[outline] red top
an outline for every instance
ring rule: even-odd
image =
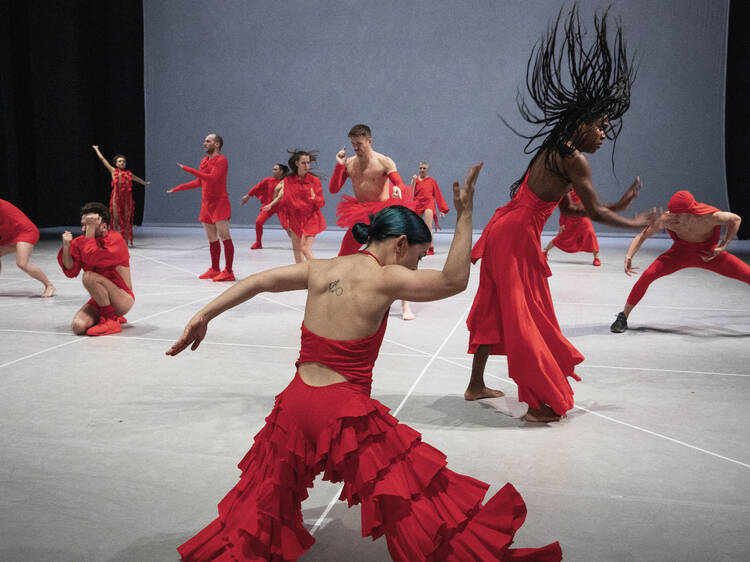
[[[194,180],[176,187],[172,191],[179,191],[201,187],[202,189],[202,198],[205,200],[215,200],[223,198],[228,198],[227,189],[227,183],[228,161],[223,155],[219,154],[213,157],[204,157],[201,162],[199,171],[184,165],[183,169],[198,177]]]
[[[300,364],[316,362],[326,366],[345,377],[351,383],[356,384],[363,394],[370,396],[372,377],[372,370],[382,342],[387,324],[388,313],[386,312],[379,328],[375,333],[357,340],[333,340],[322,337],[309,331],[303,323],[301,327],[301,345],[299,358],[296,363],[297,368]]]
[[[418,209],[433,208],[435,205],[440,212],[447,213],[450,209],[441,192],[435,180],[431,176],[424,179],[415,181],[414,195]]]
[[[304,235],[313,236],[326,229],[325,220],[320,210],[325,204],[321,182],[315,175],[308,173],[303,179],[294,174],[284,178],[284,194],[280,204],[279,215],[285,215],[289,228],[300,237]]]
[[[132,290],[125,282],[116,270],[117,266],[129,267],[129,253],[126,242],[120,233],[115,231],[109,231],[107,235],[103,237],[87,238],[82,235],[72,240],[70,247],[70,254],[74,263],[70,269],[66,269],[62,261],[63,253],[62,248],[58,254],[58,261],[66,277],[75,278],[81,270],[98,273],[107,278],[120,288],[132,294]]]
[[[19,231],[37,228],[35,226],[25,214],[12,204],[4,200],[0,199],[0,244],[4,240],[11,240],[15,238]]]
[[[250,189],[247,194],[250,197],[257,197],[263,206],[269,204],[273,199],[273,194],[275,188],[282,179],[277,179],[271,176],[272,177],[266,177]]]

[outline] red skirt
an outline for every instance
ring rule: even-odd
[[[553,244],[559,249],[569,253],[584,252],[598,252],[599,248],[593,225],[590,219],[586,217],[582,217],[561,215],[559,223],[565,227],[553,240]]]
[[[231,217],[231,207],[229,199],[225,197],[219,199],[209,200],[202,200],[199,222],[211,224],[224,220],[229,220]]]
[[[326,480],[345,483],[340,497],[351,505],[361,504],[362,534],[374,539],[385,535],[391,557],[396,561],[451,560],[525,560],[556,561],[562,558],[557,542],[540,549],[509,549],[514,535],[525,519],[526,507],[518,492],[508,483],[485,504],[481,504],[489,484],[448,470],[444,454],[421,441],[421,434],[390,416],[386,407],[361,392],[361,387],[347,382],[321,387],[308,386],[297,376],[276,399],[276,404],[239,467],[242,472],[239,482],[219,504],[219,517],[178,549],[182,559],[193,561],[216,560],[296,560],[315,542],[304,526],[300,507],[315,476],[322,471]]]
[[[326,229],[326,223],[322,213],[319,209],[309,212],[301,212],[297,210],[287,210],[284,214],[284,221],[282,221],[282,225],[286,224],[285,228],[291,230],[299,237],[306,236],[315,236]]]
[[[375,201],[365,202],[344,194],[337,208],[337,225],[346,228],[350,228],[355,224],[359,222],[370,223],[369,216],[374,214],[386,207],[393,205],[401,205],[414,210],[414,206],[413,199],[408,197],[398,198],[390,198],[384,201]]]

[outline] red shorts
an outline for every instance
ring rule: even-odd
[[[8,245],[15,244],[19,242],[25,242],[34,245],[39,241],[39,231],[33,223],[29,222],[28,224],[24,224],[14,231],[4,231],[0,232],[0,245]]]
[[[202,200],[201,211],[199,217],[199,222],[211,224],[224,220],[229,220],[231,217],[231,206],[228,198],[220,198],[222,199],[208,200]]]

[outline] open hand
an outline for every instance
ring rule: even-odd
[[[166,353],[166,355],[173,356],[177,355],[190,345],[192,350],[195,351],[206,336],[207,328],[207,322],[203,316],[195,316],[186,326],[182,335],[178,340]]]
[[[638,228],[644,227],[652,223],[660,217],[663,211],[656,209],[655,207],[648,210],[638,214],[634,219]]]
[[[453,183],[454,206],[459,217],[466,211],[473,211],[473,199],[477,177],[483,166],[483,161],[470,167],[467,175],[461,187],[457,181]]]
[[[701,258],[704,262],[708,262],[712,260],[717,257],[717,256],[723,252],[723,248],[717,246],[717,247],[710,251],[711,252],[702,253]]]
[[[248,195],[244,195],[241,199],[241,205],[245,205],[249,199],[249,197]]]
[[[636,270],[641,269],[632,265],[632,258],[626,256],[625,259],[624,265],[624,269],[625,273],[629,276],[636,274]]]
[[[638,194],[642,186],[640,176],[637,176],[636,178],[626,191],[623,196],[623,200],[629,204]]]

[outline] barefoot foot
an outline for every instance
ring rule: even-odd
[[[407,321],[414,320],[415,316],[411,309],[410,304],[406,301],[402,301],[402,320]]]
[[[552,408],[545,404],[543,404],[541,408],[537,409],[529,408],[529,409],[524,418],[528,422],[543,423],[560,421],[565,415],[561,416],[555,413]]]
[[[504,392],[494,389],[488,388],[486,386],[479,390],[467,389],[464,394],[464,398],[468,401],[472,401],[487,398],[498,398],[504,396]]]
[[[44,292],[42,293],[41,298],[47,298],[52,297],[55,293],[55,289],[54,285],[50,284],[50,285],[45,286]]]

